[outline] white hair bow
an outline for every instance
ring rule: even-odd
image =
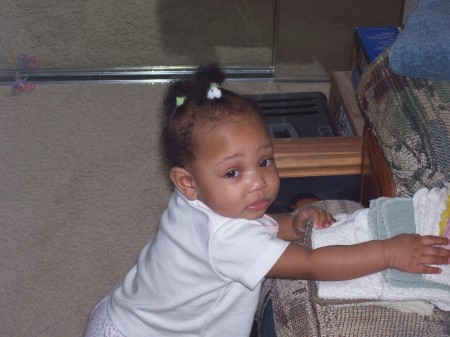
[[[221,98],[222,94],[222,93],[217,83],[211,83],[210,89],[209,90],[207,94],[207,98],[210,99],[212,99]]]

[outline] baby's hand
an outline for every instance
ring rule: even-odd
[[[320,208],[313,206],[309,206],[302,209],[293,219],[292,223],[294,232],[302,237],[306,231],[307,226],[311,224],[313,225],[315,229],[327,228],[335,221],[331,213],[325,211]]]
[[[423,236],[412,234],[402,234],[384,241],[384,247],[385,257],[390,268],[393,268],[407,272],[416,273],[436,274],[441,272],[441,268],[429,266],[435,264],[450,264],[450,250],[438,247],[435,245],[444,245],[449,242],[448,238],[435,236]]]

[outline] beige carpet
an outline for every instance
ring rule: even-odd
[[[103,294],[115,284],[133,264],[140,250],[154,233],[160,213],[164,208],[172,189],[162,169],[158,148],[160,118],[159,109],[165,84],[40,84],[33,92],[19,93],[6,86],[0,88],[0,336],[19,337],[81,336],[90,310]],[[242,93],[264,93],[296,91],[322,91],[328,94],[328,83],[297,84],[293,83],[234,83],[227,85]]]

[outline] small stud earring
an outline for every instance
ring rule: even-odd
[[[191,197],[189,198],[193,198],[193,194],[188,195]]]

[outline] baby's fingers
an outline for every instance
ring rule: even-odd
[[[441,268],[428,265],[441,265],[450,264],[450,250],[442,248],[436,247],[430,247],[428,254],[422,256],[421,260],[423,271],[422,269],[421,273],[433,274],[442,272]]]
[[[421,267],[422,268],[418,270],[418,273],[425,274],[438,274],[442,272],[442,269],[438,267],[435,267],[426,265],[422,265]]]
[[[450,258],[446,253],[445,255],[441,254],[436,255],[432,254],[428,255],[424,255],[420,260],[420,263],[425,264],[450,264]]]
[[[450,243],[450,240],[445,237],[437,236],[427,235],[421,237],[422,239],[422,243],[426,245],[446,245]]]
[[[311,206],[312,207],[308,207],[303,210],[303,215],[308,218],[313,224],[315,229],[327,228],[328,227],[335,221],[331,213],[325,211],[317,207]]]

